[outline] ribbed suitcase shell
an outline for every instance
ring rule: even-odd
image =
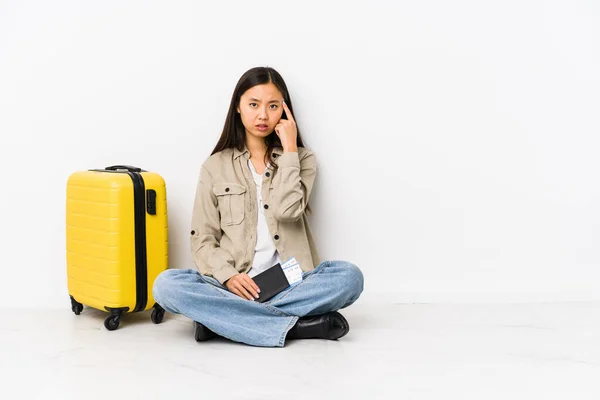
[[[165,181],[160,175],[152,172],[108,171],[91,170],[74,172],[67,181],[66,206],[66,237],[68,289],[70,296],[78,302],[100,310],[109,311],[120,308],[124,312],[134,312],[147,310],[155,305],[152,295],[152,286],[156,277],[168,267],[168,225]],[[152,190],[156,193],[155,215],[149,213],[149,194]],[[142,177],[143,190],[138,182],[138,195],[134,197],[134,175]]]

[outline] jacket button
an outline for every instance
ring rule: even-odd
[[[192,230],[191,233],[191,235],[195,235],[195,230]]]
[[[225,191],[228,192],[231,190],[228,188],[226,188]]]
[[[265,173],[266,177],[270,177],[270,172],[267,172]]]
[[[268,204],[264,204],[264,208],[267,209],[269,208]]]
[[[274,238],[276,240],[280,239],[279,238],[279,235],[275,235]]]

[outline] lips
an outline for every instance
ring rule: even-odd
[[[258,130],[262,132],[262,131],[266,131],[268,129],[268,125],[264,124],[257,124],[259,125],[255,125]]]

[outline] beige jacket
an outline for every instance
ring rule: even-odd
[[[200,273],[212,276],[222,283],[238,273],[248,272],[252,266],[257,236],[257,209],[256,186],[248,165],[249,153],[245,147],[243,151],[227,149],[213,155],[202,165],[193,208],[191,238],[191,248],[194,261]],[[268,227],[283,262],[294,256],[303,271],[313,270],[320,262],[316,246],[309,227],[305,210],[316,176],[316,157],[307,149],[299,148],[297,152],[284,153],[280,147],[272,151],[279,169],[267,168],[263,176],[262,195]]]

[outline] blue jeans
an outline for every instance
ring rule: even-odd
[[[359,268],[350,263],[342,261],[324,261],[314,270],[303,273],[303,281],[282,291],[268,301],[261,303],[242,298],[230,292],[213,277],[202,275],[194,269],[169,269],[161,273],[154,282],[153,291],[154,300],[167,311],[177,314],[182,314],[202,324],[217,334],[234,341],[256,346],[273,347],[283,347],[287,333],[295,324],[299,317],[322,314],[347,307],[357,300],[363,290],[363,275]]]

